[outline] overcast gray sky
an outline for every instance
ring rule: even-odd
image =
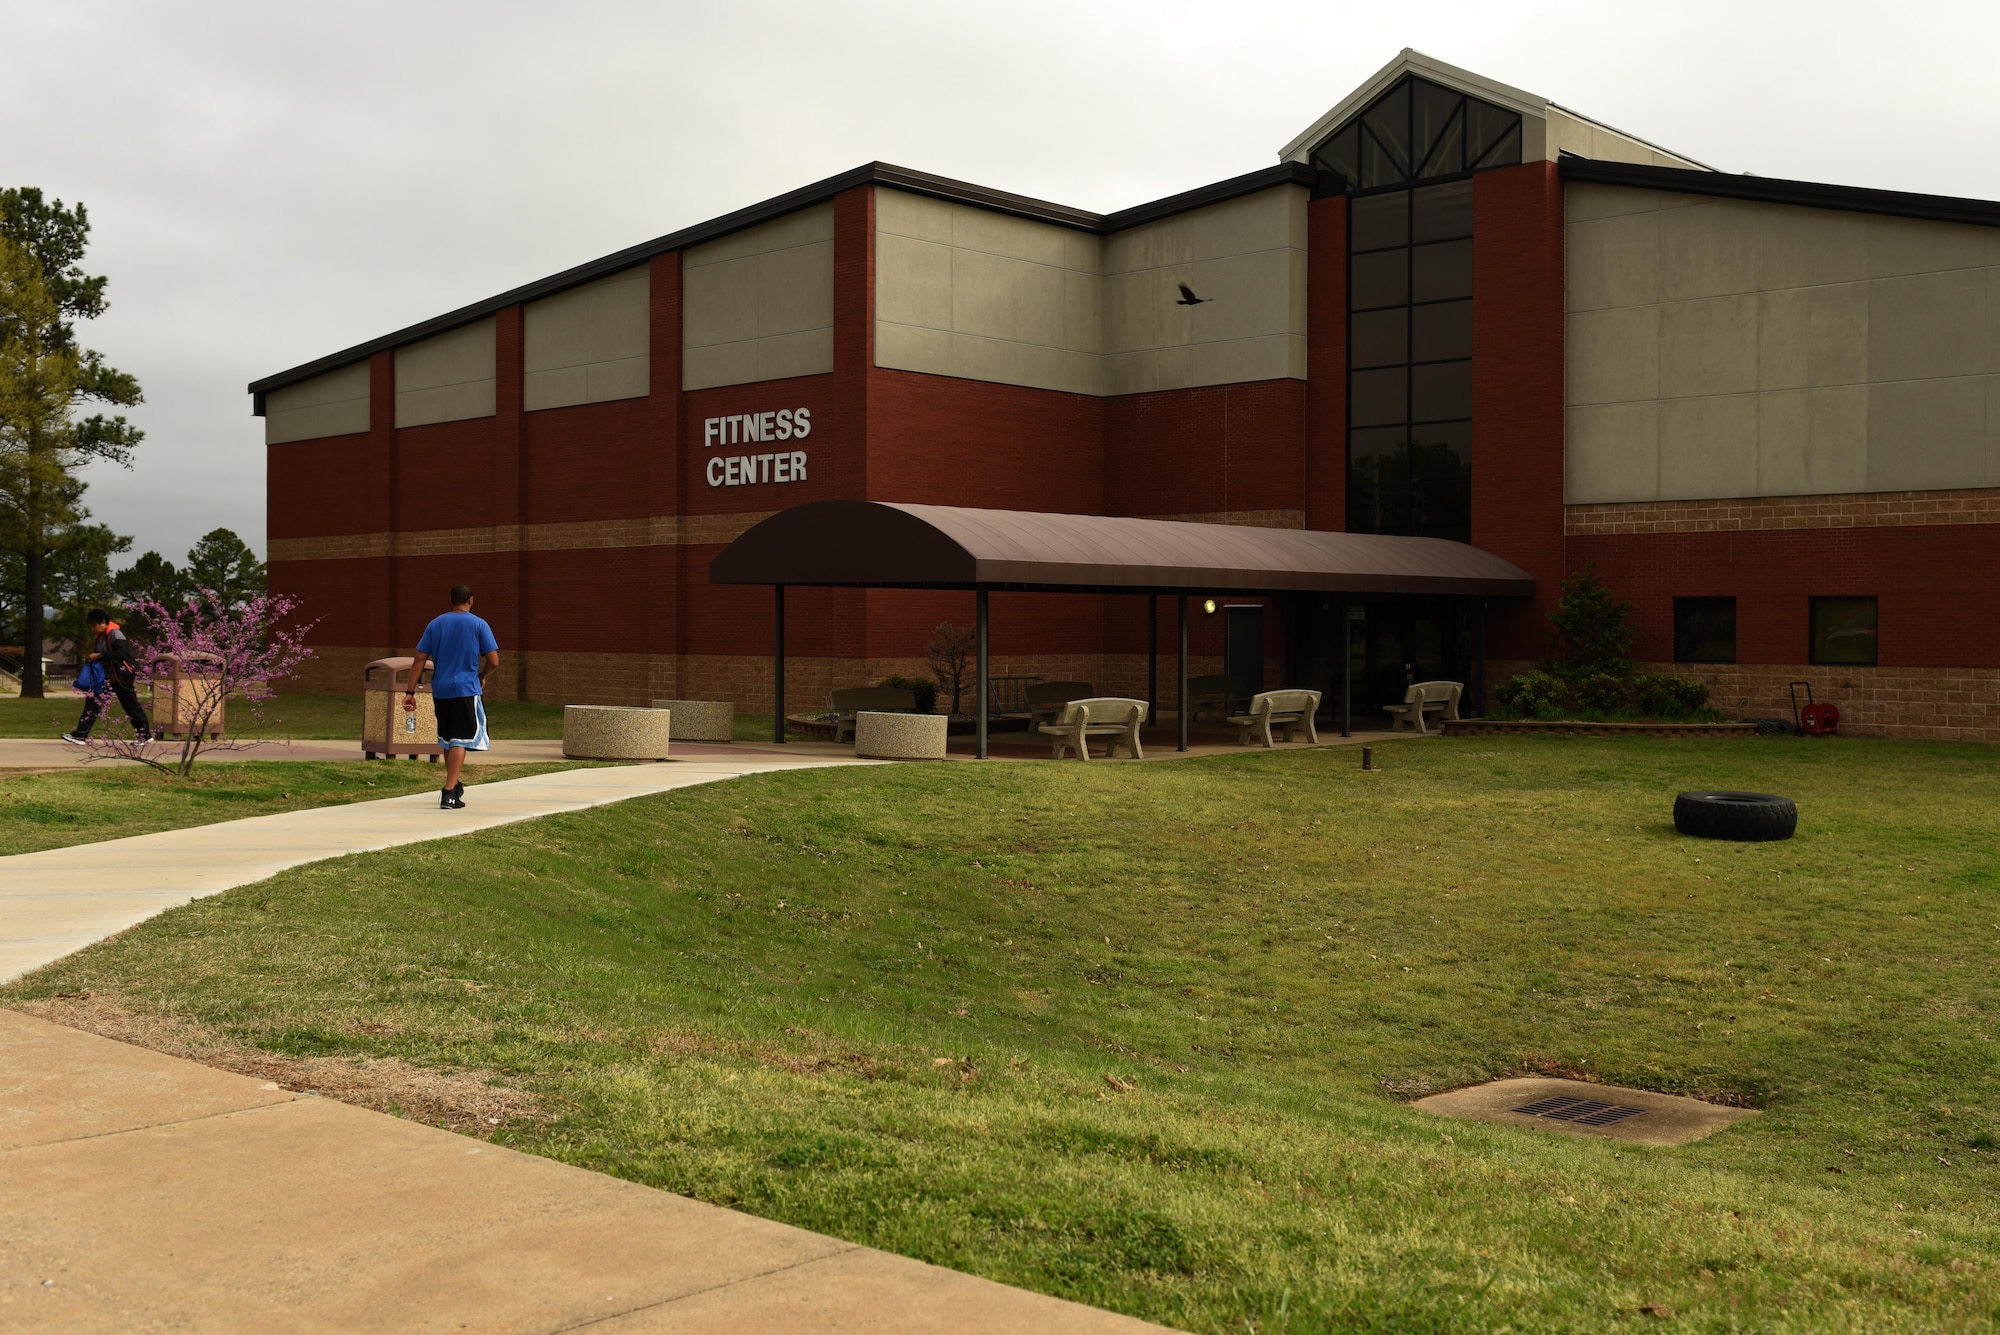
[[[249,381],[571,265],[876,159],[1106,212],[1252,169],[1407,45],[1530,91],[1729,171],[2000,199],[2000,113],[1992,67],[2000,9],[1989,3],[1429,3],[901,2],[664,3],[347,0],[339,4],[0,0],[0,185],[35,185],[92,211],[91,271],[109,274],[112,308],[86,339],[143,382],[148,400],[133,416],[148,435],[132,470],[96,470],[88,499],[99,518],[174,558],[218,524],[263,547],[263,445],[244,385]]]

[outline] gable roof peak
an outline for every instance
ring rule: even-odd
[[[1525,115],[1546,119],[1550,101],[1545,97],[1521,90],[1435,58],[1414,48],[1405,48],[1393,59],[1279,151],[1280,161],[1307,161],[1313,148],[1407,75],[1414,74],[1452,90],[1468,94]]]

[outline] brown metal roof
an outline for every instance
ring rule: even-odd
[[[1533,577],[1503,559],[1471,546],[1439,539],[1325,532],[1128,518],[841,500],[807,504],[775,514],[747,531],[714,559],[709,572],[712,583],[923,588],[1004,588],[1064,591],[1251,593],[1302,590],[1326,592],[1526,596],[1534,591]]]

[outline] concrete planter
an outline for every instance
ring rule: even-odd
[[[885,713],[862,711],[855,715],[855,754],[865,758],[908,760],[944,760],[946,753],[948,718],[940,714]]]
[[[672,712],[674,737],[683,742],[732,742],[733,738],[735,706],[728,701],[671,700],[654,699],[651,708]]]
[[[670,711],[645,708],[583,705],[567,705],[564,712],[563,751],[565,758],[622,761],[662,761],[668,759]]]

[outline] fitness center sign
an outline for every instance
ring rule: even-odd
[[[813,427],[809,408],[799,408],[712,417],[704,420],[704,448],[802,440],[809,436]],[[709,456],[705,477],[711,487],[807,481],[807,453],[801,450]]]

